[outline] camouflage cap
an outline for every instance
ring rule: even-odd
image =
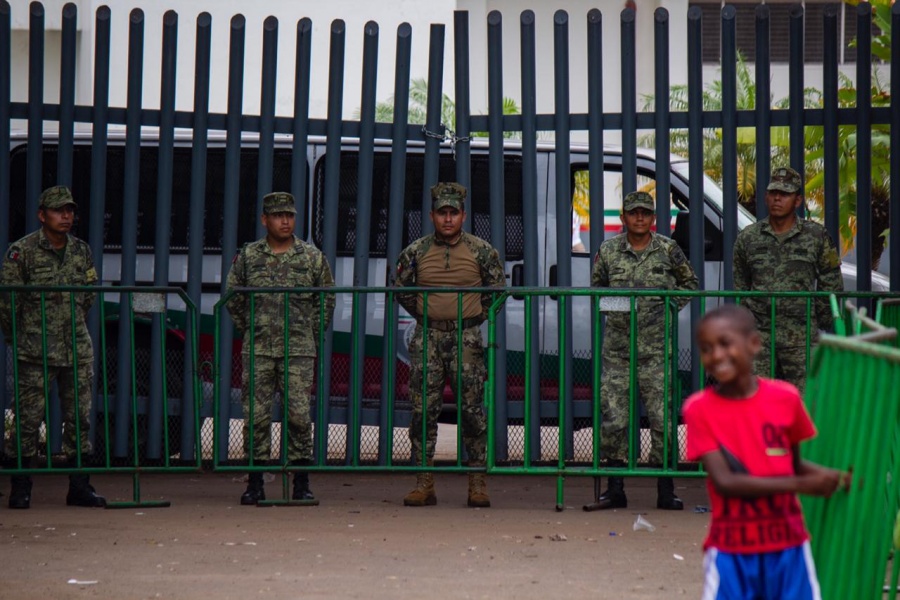
[[[272,192],[263,197],[263,214],[292,213],[297,214],[294,197],[290,193],[284,192]]]
[[[773,171],[767,189],[769,191],[781,191],[789,193],[796,193],[801,190],[802,180],[800,175],[796,170],[786,167],[781,167]]]
[[[624,199],[622,209],[624,213],[638,208],[643,208],[651,211],[655,211],[655,202],[653,198],[649,193],[641,191],[636,191],[626,195]]]
[[[467,190],[463,185],[453,182],[448,183],[439,183],[431,188],[432,200],[432,210],[437,210],[445,206],[449,206],[458,210],[464,210],[464,204],[467,194]]]
[[[77,206],[72,194],[68,187],[64,186],[56,186],[45,189],[40,195],[38,209],[58,209],[68,205]]]

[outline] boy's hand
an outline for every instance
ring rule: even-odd
[[[800,486],[798,492],[803,494],[829,497],[841,486],[848,485],[849,475],[833,469],[820,467],[799,477]]]

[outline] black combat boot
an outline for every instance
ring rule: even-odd
[[[294,471],[293,483],[292,500],[313,504],[319,504],[309,486],[309,474],[305,471]],[[300,460],[292,463],[297,466],[307,466],[311,465],[311,460]]]
[[[664,510],[683,510],[683,503],[681,499],[675,495],[674,488],[674,480],[670,477],[662,477],[657,480],[658,497],[657,498],[657,508]]]
[[[106,506],[106,502],[105,498],[96,494],[96,490],[90,484],[88,475],[80,474],[74,474],[69,476],[69,488],[66,500],[67,506],[95,507],[102,508]]]
[[[294,500],[313,501],[315,498],[309,486],[309,475],[305,472],[294,472],[292,499]]]
[[[30,504],[32,485],[32,480],[30,476],[24,475],[13,475],[11,478],[11,491],[8,503],[10,509],[26,509],[30,508]]]
[[[604,510],[616,508],[627,508],[627,499],[624,490],[624,478],[620,477],[608,477],[608,488],[597,497],[595,502],[584,506],[583,509],[586,511]],[[599,478],[595,479],[599,482]]]
[[[241,505],[257,505],[259,501],[265,500],[263,473],[257,472],[249,473],[248,480],[248,485],[246,491],[241,495],[240,502]]]
[[[608,477],[608,488],[598,497],[599,510],[615,508],[627,508],[627,498],[624,491],[624,478],[620,477]]]

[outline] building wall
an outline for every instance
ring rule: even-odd
[[[530,8],[536,14],[538,86],[537,111],[553,112],[553,14],[561,8],[569,13],[571,111],[587,111],[587,12],[596,5],[603,13],[604,111],[620,110],[620,58],[619,37],[622,0],[570,0],[551,4],[535,0],[402,0],[390,1],[336,0],[315,3],[284,0],[251,3],[235,0],[154,1],[132,0],[78,0],[77,104],[91,104],[93,89],[95,11],[104,4],[111,8],[112,43],[110,105],[126,106],[129,15],[136,7],[144,11],[143,106],[158,108],[163,15],[173,7],[179,15],[176,103],[177,110],[191,110],[193,101],[194,43],[197,16],[204,10],[212,15],[211,112],[226,112],[227,104],[230,17],[241,12],[246,18],[245,64],[243,109],[246,114],[259,114],[263,21],[271,14],[279,19],[277,104],[276,114],[292,114],[296,45],[296,25],[300,18],[309,17],[313,23],[313,65],[311,77],[311,117],[326,117],[330,26],[337,17],[346,22],[345,70],[343,107],[345,118],[351,118],[360,105],[363,29],[367,21],[374,20],[380,25],[378,99],[385,100],[393,94],[396,32],[399,25],[407,21],[413,29],[412,78],[427,78],[430,27],[432,23],[445,23],[443,90],[452,98],[454,89],[453,12],[458,9],[470,11],[471,102],[473,115],[487,113],[487,66],[486,17],[492,9],[503,13],[504,67],[504,94],[521,103],[519,19],[522,11]],[[653,54],[652,43],[653,11],[660,5],[670,10],[672,48],[684,47],[687,0],[657,0],[640,4],[637,14],[638,95],[652,92]],[[13,2],[13,63],[12,96],[15,102],[28,100],[29,5]],[[63,0],[46,0],[45,102],[59,101],[60,25]],[[672,83],[686,81],[686,65],[677,53],[671,53]]]

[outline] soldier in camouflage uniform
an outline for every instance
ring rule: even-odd
[[[843,290],[840,258],[833,240],[822,225],[798,217],[797,212],[803,201],[801,175],[793,169],[781,167],[773,172],[766,193],[768,216],[740,232],[735,241],[733,267],[735,291],[821,291],[838,292]],[[803,394],[806,372],[807,311],[805,299],[778,299],[775,303],[776,357],[773,365],[770,354],[771,343],[771,304],[768,298],[748,298],[742,302],[755,314],[762,339],[762,350],[756,357],[756,373],[766,377],[774,376],[794,384]],[[817,330],[833,328],[833,319],[827,298],[815,299],[810,319],[811,345],[815,342]]]
[[[482,400],[486,370],[480,326],[487,317],[493,294],[464,293],[429,293],[426,319],[423,293],[397,293],[398,302],[418,321],[409,348],[411,367],[409,390],[414,409],[409,431],[414,464],[422,465],[423,369],[427,371],[425,416],[426,422],[425,459],[428,466],[433,465],[438,419],[442,409],[443,389],[448,378],[455,395],[458,391],[462,398],[461,424],[465,449],[471,466],[485,466],[486,423]],[[466,188],[456,183],[440,183],[431,188],[432,200],[431,216],[436,232],[412,243],[400,254],[394,285],[403,287],[504,287],[505,279],[498,253],[490,244],[462,230],[466,215],[465,208]],[[437,503],[432,473],[418,473],[416,488],[403,499],[406,506],[433,505]],[[468,506],[490,507],[484,473],[469,473]],[[462,340],[461,390],[457,390],[457,341]],[[462,321],[457,321],[460,299],[462,310]]]
[[[643,288],[673,290],[697,290],[699,280],[679,247],[673,240],[650,231],[655,222],[654,198],[646,192],[631,192],[624,198],[621,219],[626,232],[603,243],[595,257],[592,270],[592,286],[610,288]],[[666,407],[671,403],[674,374],[671,369],[671,336],[669,348],[665,349],[665,302],[664,298],[640,297],[636,301],[637,323],[637,383],[651,427],[651,463],[661,465]],[[612,312],[607,315],[602,354],[603,368],[601,387],[602,407],[601,452],[613,467],[623,465],[628,453],[629,383],[631,369],[630,340],[630,312]],[[598,496],[593,504],[585,505],[585,511],[627,507],[623,478],[610,476],[608,489]],[[658,478],[658,509],[682,510],[682,501],[675,495],[673,478]],[[673,299],[669,319],[670,331],[677,327],[677,312],[688,303],[688,298]],[[669,372],[667,391],[664,386],[667,368]]]
[[[229,299],[227,306],[234,322],[243,337],[242,401],[245,417],[243,433],[244,448],[249,458],[252,449],[254,461],[269,461],[273,397],[278,390],[286,393],[288,412],[288,441],[287,458],[291,465],[311,465],[312,447],[309,390],[313,383],[320,319],[324,319],[323,328],[329,327],[335,304],[334,294],[291,293],[289,299],[288,330],[285,331],[284,293],[258,293],[252,296],[255,321],[251,323],[251,294],[236,294]],[[227,288],[293,287],[298,288],[333,287],[334,281],[327,261],[320,250],[294,236],[296,210],[293,195],[283,192],[275,192],[264,196],[262,222],[267,231],[266,237],[244,246],[235,257],[227,279]],[[262,472],[250,473],[248,486],[240,501],[244,505],[254,505],[265,499]],[[309,487],[308,473],[298,471],[294,474],[292,499],[307,504],[318,504]],[[251,406],[254,420],[252,433],[249,421]],[[286,369],[288,389],[283,391]],[[251,340],[254,351],[253,362],[250,356]],[[251,372],[254,376],[252,391],[250,387]]]
[[[63,414],[63,450],[71,467],[77,466],[79,453],[83,457],[90,452],[89,438],[93,372],[93,350],[85,319],[95,299],[95,293],[19,292],[0,294],[0,326],[8,342],[12,342],[17,359],[19,394],[16,417],[22,438],[16,439],[13,427],[14,452],[20,452],[23,466],[34,468],[40,447],[39,432],[45,413],[45,402],[53,381],[57,383]],[[76,204],[69,189],[62,185],[45,189],[39,198],[38,217],[42,228],[13,243],[7,253],[0,277],[1,285],[70,286],[94,285],[98,280],[89,245],[69,234],[74,223]],[[88,475],[70,475],[67,505],[103,507],[106,503],[90,484]],[[10,508],[28,509],[30,505],[32,482],[30,476],[14,475],[9,500]]]

